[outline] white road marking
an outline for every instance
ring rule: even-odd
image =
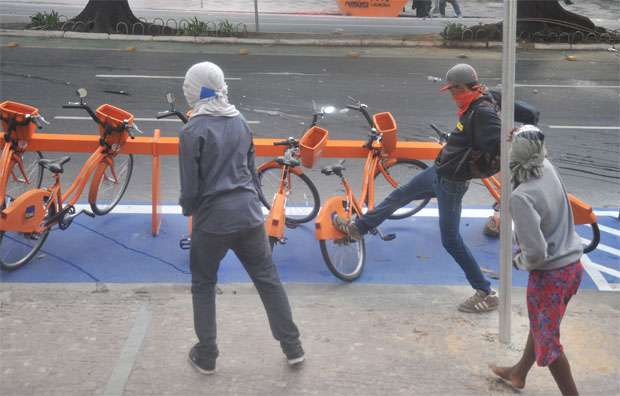
[[[587,255],[582,255],[581,261],[583,265],[585,270],[593,281],[597,287],[601,291],[614,291],[619,289],[612,288],[609,283],[602,274],[598,267],[603,267],[598,265],[595,266],[591,261]]]
[[[142,122],[170,122],[179,123],[182,121],[177,118],[167,118],[163,119],[151,118],[134,118],[135,121]],[[63,120],[93,120],[89,117],[81,116],[54,116],[54,119]],[[251,120],[246,122],[249,124],[260,124],[260,121],[255,121]]]
[[[619,214],[619,212],[617,211],[606,211],[603,210],[599,211],[595,211],[596,216],[612,217],[617,218]]]
[[[620,257],[620,250],[603,244],[599,243],[596,248],[595,250],[598,250]],[[585,244],[589,244],[590,240],[585,238],[581,238],[582,242]]]
[[[613,228],[602,225],[599,224],[599,228],[601,232],[602,231],[620,237],[620,231]]]
[[[138,204],[133,205],[129,204],[118,204],[113,211],[114,213],[135,214],[150,214],[152,205]],[[462,218],[486,218],[494,213],[493,209],[463,209],[462,214]],[[181,210],[180,206],[174,205],[160,205],[161,211],[160,213],[167,214],[181,214]],[[438,209],[434,208],[425,208],[413,216],[424,217],[438,217]],[[300,207],[287,207],[286,209],[291,211],[291,213],[309,213],[310,208]],[[599,216],[617,217],[618,213],[611,211],[594,211]],[[91,207],[86,204],[77,204],[75,209],[88,208]],[[400,209],[395,213],[397,214],[401,211],[406,209]]]
[[[520,87],[543,88],[569,88],[592,89],[600,88],[615,89],[620,89],[620,85],[570,85],[566,84],[566,85],[561,84],[557,85],[535,84],[515,84],[516,87]]]
[[[94,77],[99,78],[110,78],[110,79],[114,78],[121,79],[119,78],[138,79],[184,79],[184,76],[169,76],[147,75],[111,75],[101,74]],[[235,77],[226,77],[225,80],[237,80],[235,81],[241,80],[241,78]]]
[[[590,260],[589,266],[590,265],[595,268],[601,272],[608,274],[615,277],[620,278],[620,271],[611,268],[595,263]]]
[[[575,126],[567,125],[569,126],[561,125],[549,125],[547,126],[551,129],[572,129],[593,130],[620,130],[620,127],[616,126]]]
[[[322,77],[329,76],[329,74],[312,74],[297,72],[255,72],[250,74],[254,74],[259,75],[282,76],[299,76],[318,77]]]

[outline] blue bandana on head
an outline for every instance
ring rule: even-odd
[[[216,96],[216,92],[213,90],[205,86],[204,85],[201,89],[200,96],[200,100],[206,99],[209,98]]]

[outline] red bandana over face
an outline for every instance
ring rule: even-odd
[[[472,91],[467,91],[460,93],[456,94],[452,94],[452,99],[456,102],[458,109],[457,113],[459,117],[463,115],[467,110],[472,102],[478,98],[482,95],[481,89],[476,89]]]

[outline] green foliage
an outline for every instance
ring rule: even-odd
[[[30,16],[31,22],[29,25],[29,29],[46,30],[60,30],[62,23],[60,19],[60,15],[56,11],[52,10],[51,12],[39,12],[34,15]]]
[[[460,23],[448,23],[445,27],[441,34],[442,37],[447,40],[463,40],[463,33],[467,28],[466,26]]]
[[[218,25],[218,36],[225,36],[227,37],[234,36],[236,32],[235,33],[235,28],[233,24],[229,21],[227,20],[223,20],[225,21],[221,21]]]
[[[190,36],[213,36],[230,37],[239,35],[243,32],[238,31],[235,25],[234,25],[228,20],[224,20],[219,22],[206,22],[199,20],[196,16],[191,19],[181,24],[177,32],[179,35]]]
[[[179,30],[179,35],[191,36],[195,36],[208,35],[208,24],[199,20],[196,16],[195,18],[190,19],[187,24],[183,24]]]

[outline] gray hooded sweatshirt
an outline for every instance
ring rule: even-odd
[[[529,271],[534,270],[551,270],[563,267],[579,260],[582,254],[582,243],[575,230],[572,211],[563,185],[553,165],[546,158],[543,162],[542,176],[530,178],[516,187],[510,199],[510,210],[515,226],[515,234],[520,250],[514,257],[513,261],[518,268]]]
[[[193,215],[193,227],[207,233],[227,234],[258,226],[263,223],[263,215],[257,191],[257,179],[254,160],[255,156],[251,130],[242,115],[232,117],[201,115],[192,117],[180,134],[179,149],[181,195],[179,202],[184,215]]]

